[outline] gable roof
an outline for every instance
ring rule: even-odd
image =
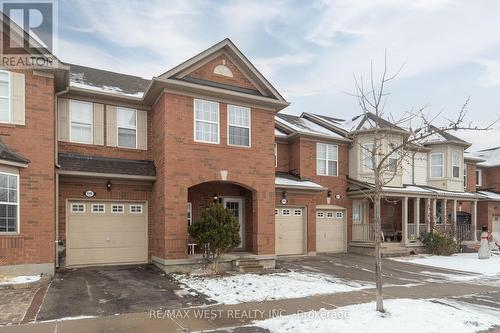
[[[27,166],[30,162],[31,161],[21,155],[12,151],[0,138],[0,160],[10,162],[14,164],[18,164],[23,166]]]
[[[435,144],[443,144],[447,143],[447,144],[451,143],[464,146],[469,147],[472,145],[466,141],[459,138],[449,133],[444,131],[433,125],[429,125],[429,131],[435,132],[432,135],[427,138],[426,139],[424,144],[426,145]]]
[[[286,102],[284,98],[281,95],[257,69],[233,43],[230,39],[226,38],[220,42],[190,58],[177,66],[162,74],[157,78],[162,79],[184,79],[189,73],[198,68],[222,54],[225,54],[233,63],[247,78],[251,82],[252,82],[262,95],[271,98],[284,102]]]
[[[477,163],[478,166],[485,167],[493,167],[500,166],[500,147],[493,147],[495,148],[486,149],[475,152],[474,155],[482,159],[483,159],[483,161],[479,163]]]
[[[110,93],[131,97],[142,98],[149,84],[150,80],[149,80],[136,76],[113,72],[105,70],[88,67],[72,64],[70,64],[70,72],[69,76],[70,82],[70,87],[75,88],[87,89],[99,92]]]
[[[333,131],[326,127],[316,123],[302,116],[296,116],[282,113],[278,113],[275,117],[275,121],[276,125],[281,132],[285,131],[290,133],[290,135],[296,134],[301,135],[305,135],[319,137],[326,139],[329,139],[343,141],[349,141],[345,136],[337,132]]]

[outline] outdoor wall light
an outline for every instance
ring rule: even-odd
[[[327,198],[331,198],[332,196],[332,192],[330,189],[327,193]]]
[[[283,191],[282,196],[282,198],[285,198],[286,200],[287,196],[287,191]]]
[[[217,194],[214,194],[213,197],[213,202],[217,202],[219,198]]]
[[[112,184],[110,180],[108,180],[106,184],[106,187],[107,191],[111,191],[112,187]]]
[[[280,200],[281,204],[285,205],[286,204],[288,203],[287,196],[287,191],[283,191],[282,194],[282,199]]]

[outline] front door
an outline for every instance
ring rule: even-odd
[[[237,219],[239,223],[239,233],[241,241],[239,246],[237,247],[239,248],[243,248],[244,246],[244,242],[243,231],[244,225],[243,202],[244,202],[243,198],[222,198],[224,207],[230,210],[234,215]]]

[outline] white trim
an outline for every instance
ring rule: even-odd
[[[343,212],[336,212],[336,218],[343,218]]]
[[[252,146],[251,141],[252,136],[251,135],[251,108],[248,107],[231,104],[227,104],[226,109],[227,107],[227,145],[230,146],[238,147],[249,148]],[[242,145],[230,144],[230,138],[229,129],[232,125],[232,127],[244,128],[248,129],[249,133],[248,136],[249,142],[248,146],[244,145]],[[230,107],[234,107],[248,110],[248,126],[236,125],[234,125],[230,124],[229,120],[230,118],[229,114],[230,110]]]
[[[476,186],[477,186],[481,187],[482,185],[482,169],[478,169],[480,168],[476,169],[476,178],[475,183],[476,181]]]
[[[0,174],[11,176],[15,176],[16,177],[17,189],[17,201],[15,204],[17,206],[16,219],[16,231],[13,232],[11,231],[0,232],[0,235],[17,234],[21,233],[20,232],[20,176],[21,175],[12,173],[6,172],[0,172]],[[9,202],[2,202],[2,204],[11,205],[15,203]]]
[[[275,208],[275,216],[280,216],[280,210],[277,208]]]
[[[69,99],[68,107],[69,111],[69,142],[81,144],[86,144],[93,145],[94,143],[94,134],[93,130],[94,124],[94,114],[93,103],[88,101],[79,100],[73,99]],[[75,102],[85,104],[89,104],[90,106],[90,142],[72,140],[72,135],[71,131],[72,127],[72,109],[71,105]]]
[[[129,204],[129,213],[132,214],[142,214],[144,210],[143,209],[143,205],[141,204]],[[132,207],[134,207],[139,208],[140,206],[140,208],[139,211],[132,211]]]
[[[339,146],[335,144],[326,143],[318,142],[316,145],[316,171],[317,175],[324,176],[328,176],[337,177],[339,173]],[[336,173],[333,175],[328,174],[328,162],[335,162],[336,164]],[[329,146],[335,147],[336,151],[337,159],[331,159],[330,155],[329,157],[328,150]],[[318,148],[320,145],[324,145],[325,147],[326,158],[324,159],[319,157],[318,153],[319,149]],[[325,161],[325,173],[323,174],[319,172],[318,165],[318,160]]]
[[[195,98],[193,101],[193,138],[195,142],[214,144],[220,144],[220,122],[221,124],[220,117],[220,103],[215,101],[208,100]],[[202,120],[197,120],[196,117],[196,101],[212,103],[217,105],[217,122]],[[196,125],[197,121],[205,123],[213,124],[217,124],[217,140],[216,142],[201,140],[196,139]]]
[[[0,70],[0,73],[6,73],[8,78],[7,81],[7,96],[6,98],[8,102],[7,104],[8,116],[8,121],[0,121],[0,123],[10,124],[12,123],[12,119],[11,100],[10,96],[11,94],[11,81],[12,73],[8,71],[4,70]],[[4,98],[5,97],[0,97],[0,98]]]
[[[293,216],[301,216],[303,215],[303,211],[302,208],[294,208],[293,211]]]
[[[129,108],[128,107],[116,106],[116,146],[120,148],[133,149],[137,149],[138,143],[138,136],[137,109]],[[135,147],[120,146],[119,143],[119,130],[120,128],[124,129],[135,130]],[[129,110],[134,111],[135,115],[135,127],[128,126],[119,126],[118,121],[118,114],[120,109],[125,110]]]
[[[451,178],[456,179],[460,179],[461,176],[460,175],[461,168],[459,167],[461,166],[460,159],[460,153],[457,151],[452,151],[451,155]],[[456,178],[454,175],[454,168],[457,167],[458,167],[458,175]],[[455,155],[457,157],[457,161],[458,165],[455,165],[454,162],[455,162],[454,159]]]
[[[193,203],[189,202],[187,204],[187,210],[188,216],[187,218],[188,226],[192,225],[192,204]]]
[[[372,142],[367,142],[362,144],[361,145],[361,150],[360,148],[361,154],[360,159],[362,172],[372,172],[375,165],[375,161],[373,159],[372,153],[374,148],[374,143]],[[366,165],[365,164],[365,159],[369,159],[371,162],[371,168]],[[370,148],[366,147],[370,145]],[[369,152],[370,154],[367,153]]]
[[[73,202],[75,203],[71,203],[70,208],[71,206],[71,213],[79,214],[81,213],[85,213],[86,209],[86,206],[84,202]],[[82,206],[83,208],[83,210],[74,210],[75,205],[76,206]]]
[[[334,218],[334,212],[332,211],[327,211],[326,214],[326,218],[330,219],[333,218]]]
[[[103,203],[94,203],[92,204],[91,205],[91,213],[102,214],[104,214],[106,210],[105,208],[105,204]],[[101,211],[95,211],[94,208],[98,206],[102,206],[103,208],[103,210]]]
[[[319,218],[324,218],[325,216],[324,211],[317,211],[316,213],[316,217]]]
[[[226,204],[229,202],[237,202],[239,205],[239,212],[238,221],[240,225],[240,229],[239,231],[241,242],[240,246],[237,247],[240,248],[244,248],[246,244],[245,243],[245,230],[246,226],[245,215],[245,198],[243,197],[222,197],[222,203],[224,208],[226,208]]]
[[[291,209],[289,208],[282,208],[281,211],[281,216],[291,216]],[[287,211],[287,213],[284,212]]]
[[[444,153],[431,153],[429,157],[429,178],[434,179],[440,179],[445,177],[445,158]],[[442,159],[441,170],[441,176],[433,176],[432,171],[433,167],[432,162],[432,157],[437,155],[441,155]]]
[[[278,166],[278,143],[275,142],[274,144],[274,148],[275,162],[275,168],[279,167]]]
[[[118,204],[114,203],[116,204],[111,204],[111,208],[110,210],[112,214],[123,214],[125,212],[124,205],[125,204]],[[114,211],[115,206],[116,207],[121,207],[121,211]]]

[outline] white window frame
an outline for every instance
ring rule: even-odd
[[[230,104],[227,104],[227,142],[228,146],[240,147],[249,148],[251,147],[251,108],[247,107]],[[248,146],[244,145],[242,145],[230,144],[230,137],[229,130],[230,126],[235,127],[248,129],[249,135],[249,142]],[[248,126],[236,125],[230,124],[230,119],[229,115],[231,107],[239,108],[248,110]]]
[[[352,205],[352,216],[353,224],[361,224],[363,220],[363,203],[358,201],[354,201]],[[356,210],[359,210],[358,217],[357,219],[355,218]]]
[[[388,158],[388,166],[389,172],[397,173],[398,171],[399,155],[397,151],[394,151]],[[392,168],[394,165],[394,171]]]
[[[480,186],[481,188],[482,184],[482,169],[476,169],[476,186]]]
[[[334,217],[334,215],[332,211],[328,211],[326,214],[326,218],[328,218],[329,219]]]
[[[0,174],[1,174],[9,176],[15,176],[17,181],[17,201],[16,203],[8,202],[0,202],[0,204],[12,205],[16,205],[17,206],[16,211],[17,216],[16,227],[16,231],[10,231],[0,232],[0,235],[11,234],[19,234],[20,232],[20,179],[19,174],[15,174],[6,172],[0,172]]]
[[[192,225],[192,204],[193,203],[189,202],[187,204],[187,218],[188,226]]]
[[[2,96],[0,96],[0,98],[5,99],[8,101],[7,106],[8,116],[8,120],[6,121],[0,121],[0,123],[6,123],[8,124],[12,122],[11,100],[10,96],[11,84],[11,74],[9,71],[1,70],[0,69],[0,73],[6,73],[7,75],[7,90],[8,94],[6,97]]]
[[[293,212],[293,216],[301,216],[303,215],[302,212],[304,210],[300,209],[294,209]]]
[[[195,142],[214,144],[220,144],[220,104],[217,102],[208,100],[200,99],[194,99],[193,106],[193,120],[194,118],[193,127],[193,137]],[[209,103],[213,103],[217,105],[217,122],[210,121],[204,120],[200,120],[196,119],[196,102],[198,101],[203,103],[205,102]],[[198,140],[196,137],[196,123],[199,122],[213,124],[217,124],[217,141],[215,142],[202,140]]]
[[[316,216],[318,218],[324,218],[324,211],[317,211]]]
[[[343,212],[336,212],[336,218],[343,218]]]
[[[86,209],[86,207],[85,203],[80,202],[78,203],[71,203],[71,213],[85,213]],[[76,206],[80,206],[80,204],[83,208],[83,210],[81,211],[79,210],[75,211],[74,208]]]
[[[143,204],[130,204],[129,207],[129,213],[132,214],[142,214],[143,212]],[[133,211],[132,207],[140,207],[140,211]]]
[[[464,189],[467,189],[468,176],[467,174],[468,170],[467,163],[464,162],[464,166],[463,171],[464,169],[463,175],[464,185]]]
[[[452,174],[451,173],[452,178],[460,179],[460,153],[457,151],[453,151],[452,154]],[[454,168],[458,168],[458,172],[456,178],[454,175]],[[457,159],[458,165],[455,164],[455,156]]]
[[[279,209],[275,209],[275,216],[279,216],[280,215],[279,212],[280,210]]]
[[[91,212],[93,213],[100,214],[104,214],[106,209],[105,208],[105,204],[99,203],[95,203],[91,205]],[[95,212],[94,207],[98,207],[96,206],[102,206],[103,208],[103,210],[101,211],[96,211]]]
[[[291,209],[285,208],[287,209],[282,209],[281,211],[281,215],[284,216],[291,216]],[[288,213],[285,213],[286,212]]]
[[[111,204],[111,213],[114,214],[123,214],[125,210],[124,208],[124,204]],[[121,207],[121,211],[114,211],[115,206],[116,207]]]
[[[278,143],[274,143],[274,147],[275,163],[275,167],[278,167]]]
[[[94,115],[93,104],[92,102],[77,100],[70,99],[69,104],[69,138],[70,142],[81,144],[88,144],[92,145],[94,142]],[[80,103],[90,105],[90,142],[81,141],[73,140],[72,135],[72,117],[73,119],[72,104],[74,103]]]
[[[321,143],[317,143],[316,146],[316,167],[317,175],[324,176],[328,176],[337,177],[339,172],[339,164],[338,160],[339,154],[339,149],[338,145],[333,144]],[[328,174],[328,169],[329,171],[328,164],[330,162],[335,162],[336,164],[336,174],[332,175]],[[328,147],[330,146],[335,147],[335,148],[337,152],[337,159],[330,158],[329,154],[328,153]],[[327,159],[320,158],[318,152],[318,147],[322,145],[325,146],[326,158]],[[318,165],[318,160],[325,161],[325,173],[323,174],[319,172]]]
[[[361,166],[363,171],[365,172],[369,172],[373,171],[373,170],[375,163],[373,159],[372,152],[374,148],[374,143],[365,143],[361,145]],[[371,168],[366,165],[365,162],[367,160],[371,161]]]
[[[137,109],[135,109],[123,107],[118,106],[117,108],[116,106],[116,127],[117,125],[116,134],[116,141],[117,147],[129,149],[137,149],[138,143],[138,131],[137,127],[138,114]],[[135,130],[135,147],[120,146],[119,141],[119,130],[120,128],[124,129]],[[125,110],[134,111],[135,115],[135,127],[129,125],[127,126],[119,126],[118,119],[119,118],[118,114],[120,110]]]
[[[439,179],[444,178],[445,170],[445,158],[444,153],[432,153],[431,155],[430,153],[429,163],[430,167],[429,174],[430,178],[437,179]],[[439,155],[442,157],[441,172],[441,176],[433,176],[433,156],[436,156]]]

